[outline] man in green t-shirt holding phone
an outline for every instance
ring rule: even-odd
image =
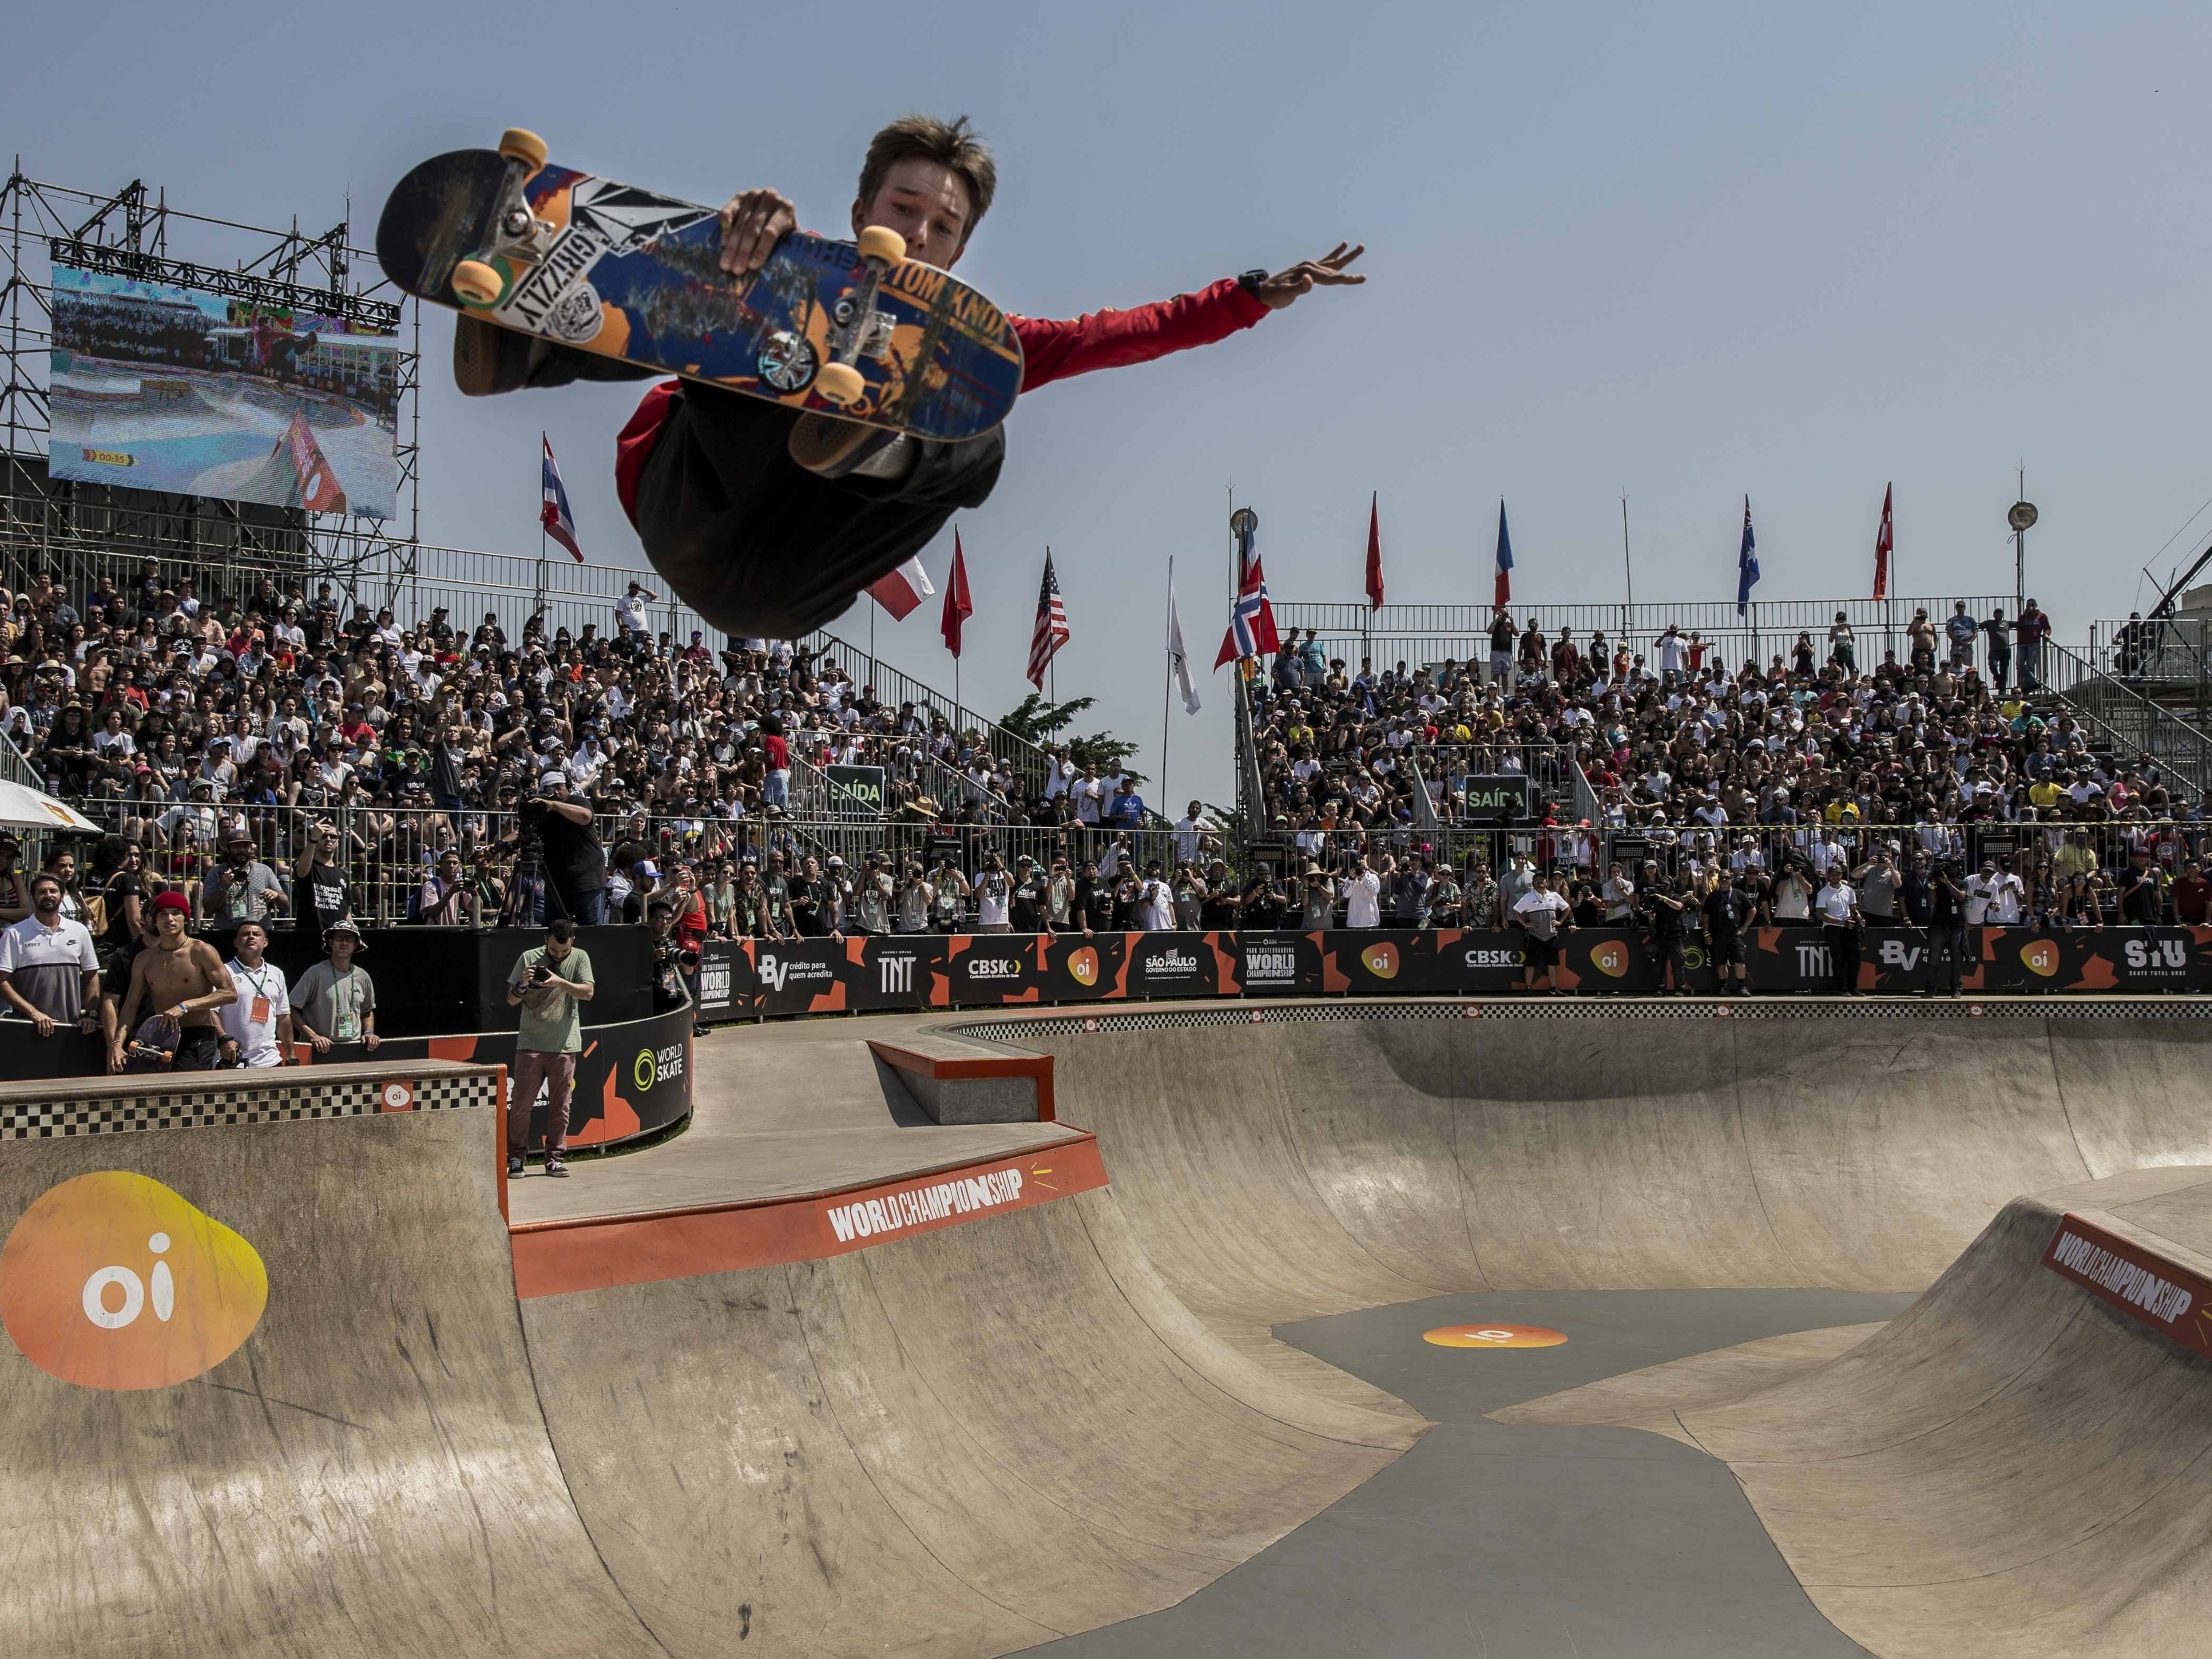
[[[549,923],[544,945],[523,952],[508,978],[506,1001],[521,1010],[515,1063],[510,1082],[507,1122],[507,1169],[510,1178],[523,1174],[532,1111],[542,1085],[548,1100],[544,1174],[564,1177],[567,1126],[577,1060],[582,1047],[580,1006],[594,995],[593,969],[587,953],[574,944],[574,924],[565,917]]]

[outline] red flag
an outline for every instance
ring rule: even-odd
[[[957,659],[962,653],[962,632],[963,621],[973,614],[959,532],[956,527],[955,556],[949,573],[941,618],[941,630],[947,650]]]
[[[1893,533],[1892,514],[1892,499],[1893,485],[1886,485],[1885,496],[1875,546],[1875,574],[1872,597],[1875,601],[1887,599],[1893,548]]]
[[[1379,537],[1379,493],[1370,501],[1370,523],[1366,555],[1365,588],[1371,609],[1380,609],[1385,601]]]

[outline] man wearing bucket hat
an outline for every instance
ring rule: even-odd
[[[360,1043],[372,1054],[380,1043],[374,1030],[375,992],[369,974],[354,960],[366,947],[356,923],[344,917],[326,927],[325,946],[329,957],[311,966],[292,988],[290,995],[294,1030],[307,1039],[318,1054],[327,1053],[333,1043]]]

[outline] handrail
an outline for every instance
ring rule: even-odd
[[[2051,690],[2077,714],[2116,743],[2134,748],[2137,753],[2177,771],[2196,798],[2202,799],[2212,788],[2212,738],[2069,648],[2045,641],[2045,660],[2055,668],[2046,678]]]

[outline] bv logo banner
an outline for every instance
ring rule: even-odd
[[[165,1388],[201,1376],[235,1352],[258,1325],[269,1293],[266,1268],[252,1244],[161,1182],[130,1171],[100,1171],[76,1177],[51,1188],[23,1212],[0,1251],[0,1323],[27,1359],[64,1382],[111,1391]]]

